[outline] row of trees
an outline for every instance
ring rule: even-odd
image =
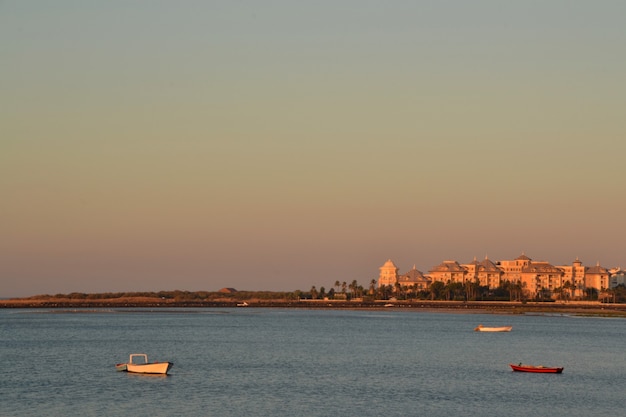
[[[336,280],[334,286],[327,291],[323,285],[318,289],[314,286],[312,286],[308,294],[297,291],[302,296],[299,298],[324,299],[332,299],[337,298],[350,300],[348,299],[362,298],[367,295],[369,296],[373,295],[376,287],[376,280],[371,280],[368,291],[354,279],[349,285],[346,281],[342,282]]]
[[[350,283],[335,281],[334,287],[327,291],[323,286],[317,289],[314,285],[308,293],[298,293],[299,298],[322,299],[353,299],[388,300],[394,298],[398,300],[420,299],[427,300],[468,301],[521,301],[530,300],[525,286],[520,283],[505,281],[498,287],[494,289],[482,285],[477,281],[463,283],[434,281],[427,289],[418,289],[413,286],[403,286],[398,283],[392,286],[377,286],[377,281],[372,278],[367,289],[354,280]],[[567,281],[563,286],[552,290],[541,288],[532,300],[544,301],[565,300],[578,300],[593,301],[598,300],[609,302],[626,303],[626,288],[623,284],[613,289],[605,290],[601,293],[592,288],[584,290],[584,296],[575,298],[573,295],[576,288]]]
[[[303,298],[320,299],[357,299],[366,298],[372,300],[387,300],[391,299],[404,300],[413,299],[448,300],[463,300],[467,301],[480,300],[522,300],[522,287],[518,284],[505,283],[497,289],[491,291],[488,286],[482,286],[477,282],[470,282],[463,284],[455,282],[444,283],[439,281],[433,282],[427,290],[420,290],[413,286],[403,286],[399,284],[384,286],[377,286],[377,280],[371,280],[367,289],[354,280],[350,283],[336,281],[334,287],[327,291],[323,286],[317,289],[314,285],[308,294],[302,294]]]
[[[179,291],[99,293],[77,293],[33,296],[28,298],[41,300],[68,299],[76,301],[133,298],[156,298],[175,301],[208,301],[229,299],[235,301],[241,301],[254,299],[261,300],[334,299],[346,300],[363,299],[367,301],[396,299],[401,300],[421,299],[426,300],[469,301],[522,301],[529,300],[526,288],[520,284],[506,281],[495,289],[480,285],[478,281],[462,283],[450,282],[446,283],[438,281],[432,283],[427,290],[403,286],[397,283],[393,286],[377,286],[377,281],[373,278],[366,288],[355,279],[351,283],[335,281],[334,286],[328,290],[323,286],[318,289],[314,286],[307,292],[300,291],[286,292],[256,291],[238,291],[230,293],[202,291]],[[541,289],[533,300],[545,301],[562,300],[597,300],[614,303],[626,303],[626,287],[622,285],[599,292],[594,289],[586,289],[582,297],[573,298],[576,288],[566,282],[562,287],[553,290]]]

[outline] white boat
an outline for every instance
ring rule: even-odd
[[[476,331],[483,332],[509,332],[512,330],[512,326],[491,327],[487,327],[482,325],[483,324],[479,324],[474,330]]]
[[[174,364],[171,362],[148,362],[147,354],[130,354],[129,361],[128,363],[122,363],[116,364],[116,370],[134,373],[153,374],[166,374]],[[144,358],[143,362],[134,363],[134,358]]]

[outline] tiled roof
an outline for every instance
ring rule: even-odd
[[[562,270],[552,265],[547,262],[532,262],[528,265],[522,269],[522,272],[527,273],[562,273]]]
[[[417,270],[414,265],[413,269],[412,269],[398,278],[398,282],[402,282],[406,283],[413,282],[422,282],[429,281],[423,274],[421,271]]]
[[[499,269],[492,261],[487,258],[485,258],[479,265],[479,270],[482,271],[491,272],[495,272],[500,271],[500,267]]]
[[[586,270],[586,273],[591,274],[604,274],[608,273],[608,270],[605,268],[599,265],[599,262],[597,265],[590,267]]]
[[[468,264],[469,265],[477,265],[477,266],[481,264],[477,261],[476,257],[474,257],[473,261]]]
[[[465,270],[455,261],[444,261],[444,262],[437,266],[433,268],[430,272],[462,272]]]

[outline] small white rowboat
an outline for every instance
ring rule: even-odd
[[[173,365],[173,362],[148,362],[147,354],[131,354],[128,363],[120,363],[115,365],[117,371],[124,371],[133,373],[154,374],[166,374],[170,370]],[[142,357],[145,361],[142,363],[135,363],[134,360],[135,357]]]
[[[480,324],[473,330],[481,332],[509,332],[512,330],[512,326],[492,327],[487,327]]]

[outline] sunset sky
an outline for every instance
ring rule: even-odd
[[[311,286],[331,288],[336,280],[368,284],[389,257],[404,273],[414,266],[424,273],[444,260],[513,259],[521,254],[563,266],[578,257],[586,266],[626,267],[626,29],[626,2],[621,0],[461,1],[278,0],[174,1],[30,1],[0,0],[0,297],[63,293],[180,290],[309,290]]]

